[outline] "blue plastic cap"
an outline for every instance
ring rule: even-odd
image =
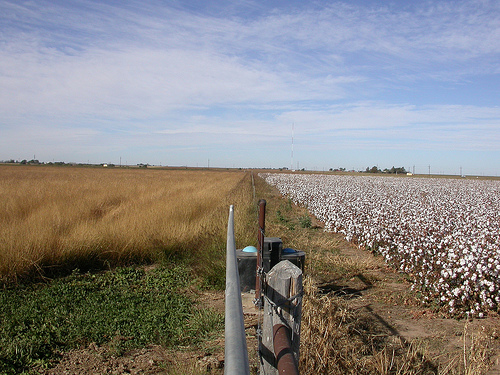
[[[297,252],[297,251],[291,248],[285,248],[281,251],[284,253],[293,253]]]
[[[257,252],[257,248],[253,246],[249,246],[245,247],[242,251],[244,252],[251,253]]]

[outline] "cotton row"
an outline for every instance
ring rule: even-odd
[[[439,304],[455,315],[481,316],[489,309],[499,310],[500,301],[500,181],[460,179],[404,178],[380,176],[350,176],[295,174],[261,174],[268,183],[277,187],[282,194],[290,198],[294,203],[307,206],[310,212],[325,224],[326,230],[342,233],[348,241],[352,241],[364,248],[381,253],[389,264],[397,269],[410,275],[414,282],[413,287],[421,293],[425,301]]]

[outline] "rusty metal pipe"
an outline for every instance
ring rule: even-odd
[[[266,200],[262,199],[258,203],[259,208],[258,229],[257,263],[256,268],[256,277],[255,298],[258,307],[262,309],[261,297],[262,299],[262,282],[261,275],[263,263],[263,250],[264,246],[265,226]]]
[[[273,335],[274,353],[276,362],[276,366],[278,370],[278,374],[295,375],[299,375],[297,364],[296,364],[291,346],[291,342],[289,336],[289,328],[282,324],[277,324],[273,326]]]

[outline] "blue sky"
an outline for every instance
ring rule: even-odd
[[[500,3],[496,0],[440,1],[254,1],[250,0],[212,1],[38,1],[0,1],[0,159],[30,159],[34,156],[41,161],[102,162],[140,164],[235,167],[290,167],[322,170],[339,167],[362,169],[377,164],[381,169],[399,166],[422,173],[452,173],[500,175]],[[293,163],[291,155],[292,123],[294,128]]]

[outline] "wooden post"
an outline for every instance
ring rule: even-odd
[[[289,261],[285,260],[280,262],[270,270],[266,278],[264,305],[264,311],[262,339],[260,347],[261,364],[260,375],[271,375],[278,374],[278,361],[282,358],[277,358],[274,349],[273,329],[281,329],[281,327],[274,327],[280,325],[287,327],[288,334],[291,341],[291,350],[293,353],[294,366],[298,366],[299,359],[300,331],[302,300],[303,287],[302,284],[302,270]]]

